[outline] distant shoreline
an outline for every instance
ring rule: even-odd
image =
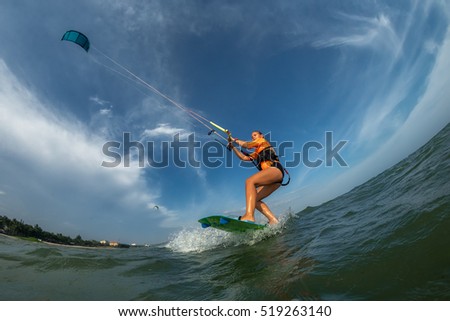
[[[73,248],[88,249],[115,249],[114,247],[104,246],[88,246],[74,245],[64,244],[54,243],[46,241],[36,239],[34,240],[31,238],[16,236],[9,235],[4,233],[0,233],[0,236],[7,238],[18,240],[31,242],[36,243],[40,243],[52,246],[57,246]]]
[[[114,247],[106,246],[87,246],[73,245],[63,244],[53,243],[45,241],[40,241],[37,243],[43,243],[47,245],[54,246],[59,246],[72,248],[89,249],[106,249],[110,250],[115,249]]]
[[[74,248],[128,248],[132,246],[127,244],[103,240],[104,241],[88,240],[83,240],[79,234],[74,238],[57,233],[48,232],[44,230],[36,224],[34,226],[27,224],[21,220],[11,219],[3,215],[0,218],[0,234],[14,237],[31,242],[43,243],[54,246],[55,245],[66,246]],[[134,243],[133,246],[137,246]]]

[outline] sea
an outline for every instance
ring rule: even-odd
[[[51,245],[0,236],[0,300],[156,300],[160,301],[213,300],[284,300],[450,300],[450,123],[424,146],[399,163],[342,196],[316,207],[309,207],[299,212],[294,211],[283,216],[281,223],[276,227],[244,234],[232,234],[212,229],[191,228],[179,231],[162,244],[125,249],[78,248]]]

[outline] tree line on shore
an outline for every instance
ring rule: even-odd
[[[66,245],[87,246],[92,247],[103,246],[100,242],[93,240],[83,240],[81,236],[79,235],[74,238],[68,237],[70,236],[65,236],[60,233],[57,234],[45,231],[37,224],[33,226],[25,223],[21,220],[11,219],[5,216],[0,216],[0,233],[12,236],[28,238],[34,238],[34,239],[53,243]]]

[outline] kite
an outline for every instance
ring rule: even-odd
[[[83,48],[87,53],[91,45],[90,44],[89,39],[83,34],[79,32],[74,30],[71,30],[66,32],[63,36],[61,40],[64,40],[76,43],[77,44]]]

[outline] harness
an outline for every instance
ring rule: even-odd
[[[270,161],[272,163],[271,167],[277,167],[282,173],[283,177],[281,183],[280,181],[281,186],[287,186],[290,182],[291,178],[289,172],[281,164],[278,157],[275,152],[272,146],[268,146],[258,153],[256,160],[252,158],[249,153],[241,149],[241,153],[250,158],[253,164],[258,170],[262,170],[261,164],[266,161]],[[214,126],[227,134],[229,138],[229,143],[231,138],[231,133],[227,130],[212,122],[209,122]],[[217,139],[214,139],[218,142],[225,147],[231,152],[231,144],[226,145]],[[285,174],[289,177],[286,183],[283,183],[283,181]],[[208,134],[209,135],[216,132],[213,128]]]
[[[281,170],[283,174],[283,179],[284,177],[284,173],[286,173],[288,177],[288,181],[286,183],[280,182],[281,186],[285,186],[289,184],[290,182],[290,175],[288,171],[281,164],[279,160],[279,158],[276,154],[274,149],[272,146],[268,146],[258,153],[256,159],[251,158],[253,164],[257,169],[261,171],[262,169],[262,163],[268,161],[272,163],[271,167],[276,167]],[[251,157],[247,152],[242,151],[244,155]]]
[[[275,162],[279,162],[279,159],[274,150],[271,146],[265,148],[260,152],[259,152],[255,161],[256,163],[256,165],[255,166],[259,169],[257,170],[262,170],[262,163],[266,161]]]

